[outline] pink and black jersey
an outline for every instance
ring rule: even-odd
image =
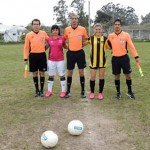
[[[65,40],[63,36],[60,36],[56,39],[52,37],[54,36],[50,36],[48,40],[48,43],[50,47],[49,51],[49,55],[48,59],[52,61],[60,61],[64,60],[63,47],[63,46],[65,42]]]

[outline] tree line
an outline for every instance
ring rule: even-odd
[[[129,6],[125,7],[123,5],[119,4],[115,4],[112,2],[109,3],[103,6],[96,12],[94,20],[90,19],[91,24],[96,23],[101,23],[103,26],[104,30],[108,31],[107,30],[108,28],[113,25],[114,20],[119,18],[120,19],[122,20],[123,26],[138,25],[139,25],[139,19],[135,12],[135,9]],[[56,21],[55,23],[59,25],[63,29],[69,25],[69,18],[71,10],[79,15],[79,21],[80,25],[84,26],[84,27],[88,28],[89,24],[89,15],[85,12],[84,8],[85,0],[74,0],[70,3],[69,7],[67,4],[65,0],[59,0],[56,6],[53,7],[54,15],[54,20]],[[145,24],[150,23],[150,13],[146,14],[148,15],[142,16],[141,17],[141,25]],[[50,33],[50,27],[48,26],[42,25],[41,28],[47,32],[49,35]],[[31,23],[30,25],[29,23],[27,27],[26,27],[28,31],[31,31],[32,29]]]
[[[119,18],[120,19],[122,20],[123,25],[127,26],[130,25],[135,25],[139,24],[139,19],[135,12],[135,9],[129,6],[125,7],[122,5],[118,3],[119,4],[115,4],[112,2],[109,3],[103,6],[98,10],[97,11],[95,15],[95,19],[90,21],[94,23],[98,22],[102,24],[105,27],[111,26],[113,24],[114,20]],[[84,6],[85,0],[74,0],[72,1],[70,6],[67,5],[65,0],[59,0],[57,5],[53,7],[53,9],[56,21],[58,23],[64,28],[69,25],[69,9],[67,8],[72,8],[74,12],[76,12],[79,16],[80,17],[79,20],[80,24],[86,27],[88,27],[88,20],[89,16],[88,15],[84,10]],[[145,16],[141,16],[141,20],[142,20],[140,24],[150,23],[150,13]]]

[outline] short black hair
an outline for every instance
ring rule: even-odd
[[[39,19],[33,19],[31,23],[33,25],[34,20],[35,21],[38,21],[40,26],[41,24],[41,23]]]
[[[116,22],[120,22],[121,26],[122,25],[122,21],[120,19],[116,19],[114,22],[115,25]]]
[[[57,34],[60,35],[60,27],[57,25],[52,25],[51,30],[52,33],[52,30],[57,29],[58,29],[59,33]]]

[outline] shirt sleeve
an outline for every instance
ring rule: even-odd
[[[68,38],[68,37],[66,29],[65,28],[64,35],[64,39],[67,40]]]
[[[28,59],[29,54],[30,50],[30,43],[28,35],[27,34],[25,38],[24,51],[24,60]]]
[[[84,27],[83,37],[86,39],[88,39],[88,36],[87,31]]]
[[[45,39],[47,43],[49,38],[49,37],[47,33],[45,31]]]
[[[127,34],[127,45],[131,53],[131,54],[133,57],[137,57],[138,55],[137,51],[133,43],[129,34]]]

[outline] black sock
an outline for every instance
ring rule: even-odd
[[[65,77],[60,77],[60,81],[65,81]]]
[[[104,86],[105,82],[105,80],[103,79],[99,79],[99,93],[102,93],[103,91]]]
[[[90,85],[91,93],[94,93],[95,87],[95,79],[94,81],[90,80]]]
[[[117,92],[118,93],[120,93],[120,80],[115,80],[115,84]]]
[[[70,90],[72,82],[72,77],[69,77],[68,75],[67,80],[67,92],[71,93],[70,92]]]
[[[132,80],[127,80],[126,78],[126,82],[128,89],[128,93],[131,93],[132,91],[132,86],[131,88],[132,84]]]
[[[40,77],[40,81],[41,91],[43,91],[45,79],[45,77]]]
[[[33,77],[33,79],[36,91],[39,91],[38,78],[39,77]]]
[[[85,83],[85,77],[84,76],[80,77],[80,79],[81,91],[84,91]]]

